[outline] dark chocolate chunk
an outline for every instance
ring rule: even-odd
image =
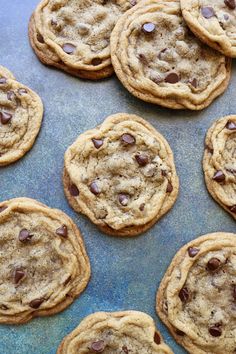
[[[36,299],[31,301],[29,304],[30,307],[36,309],[37,309],[41,306],[40,305],[46,300],[42,298],[38,299]]]
[[[23,279],[26,275],[26,271],[25,273],[24,269],[20,268],[16,268],[14,272],[14,280],[15,284],[18,284],[22,278]]]
[[[149,160],[148,156],[144,154],[139,154],[135,155],[135,158],[138,163],[140,166],[144,166],[148,164]]]
[[[126,144],[131,145],[135,144],[136,140],[131,134],[126,133],[121,136],[121,141]]]
[[[129,196],[125,194],[119,194],[119,197],[118,198],[121,205],[126,206],[127,206],[127,205],[129,201]]]
[[[224,0],[225,5],[230,9],[233,9],[231,10],[235,9],[236,5],[235,0]]]
[[[198,79],[194,78],[190,80],[189,79],[189,83],[195,88],[197,88],[198,84],[197,86],[197,80]]]
[[[166,192],[169,193],[171,193],[173,191],[173,187],[171,183],[168,181]]]
[[[236,123],[231,121],[228,121],[226,125],[226,128],[230,130],[236,130]]]
[[[201,13],[204,18],[208,19],[214,16],[215,14],[214,9],[211,7],[202,7],[201,9]]]
[[[187,288],[188,287],[184,287],[180,290],[179,294],[179,298],[180,298],[182,302],[186,302],[188,301],[190,296],[189,291]]]
[[[68,54],[73,54],[76,48],[73,44],[67,43],[65,43],[62,47],[63,51]]]
[[[70,194],[75,197],[79,195],[79,191],[76,185],[75,184],[71,184],[69,187]]]
[[[93,66],[97,66],[101,64],[102,63],[102,59],[100,58],[93,58],[91,62]]]
[[[39,33],[37,33],[37,38],[38,42],[42,43],[41,44],[45,43],[44,40],[43,36]]]
[[[145,207],[145,203],[142,203],[139,208],[140,211],[143,211]]]
[[[30,241],[30,239],[34,236],[32,235],[31,235],[27,229],[22,229],[19,234],[19,241],[24,242],[22,243],[29,241]]]
[[[216,324],[216,325],[211,326],[208,330],[210,334],[214,337],[218,337],[221,336],[222,332],[221,326],[220,324]]]
[[[105,342],[103,340],[99,340],[97,341],[92,343],[91,345],[91,349],[96,353],[100,353],[104,351],[105,347]]]
[[[96,182],[97,181],[93,181],[90,185],[90,190],[94,195],[98,195],[100,192],[100,191]]]
[[[219,170],[218,172],[217,170],[212,179],[216,181],[217,182],[221,182],[225,181],[225,173],[224,175],[223,171]]]
[[[12,114],[5,112],[0,112],[0,119],[2,124],[4,125],[8,123],[9,123],[12,118]]]
[[[159,334],[156,332],[155,331],[154,338],[154,342],[159,345],[161,343],[161,339]]]
[[[154,23],[148,22],[149,23],[144,23],[142,26],[142,28],[143,32],[148,33],[150,33],[154,32],[154,31],[156,27]]]
[[[174,72],[173,72],[171,74],[170,72],[167,76],[166,75],[165,82],[169,83],[174,84],[180,81],[180,78],[178,74]]]
[[[229,207],[229,210],[234,213],[236,213],[236,205]]]
[[[200,249],[192,247],[189,247],[188,249],[188,253],[191,258],[195,257],[198,253],[199,253]]]
[[[62,225],[61,227],[56,230],[56,234],[65,238],[68,236],[68,230],[66,225]]]
[[[215,271],[216,270],[221,266],[221,262],[218,258],[214,257],[210,259],[207,264],[207,269],[211,271]]]
[[[103,140],[99,139],[97,139],[93,138],[92,141],[96,149],[99,149],[103,144]]]

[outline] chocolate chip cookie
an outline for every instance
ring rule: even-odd
[[[7,69],[1,66],[0,67],[0,167],[14,162],[22,157],[33,145],[40,129],[43,115],[43,106],[40,97],[33,91],[24,85],[16,81],[12,73]]]
[[[181,5],[183,16],[187,24],[192,31],[197,36],[203,41],[213,48],[219,51],[229,57],[236,57],[236,40],[235,42],[236,34],[236,4],[235,0],[217,0],[213,2],[209,0],[181,0]]]
[[[123,311],[125,312],[104,313],[106,312],[95,313],[85,318],[75,330],[65,337],[58,349],[57,354],[67,354],[76,353],[80,354],[98,353],[111,354],[115,353],[124,354],[173,354],[172,350],[164,343],[162,337],[155,327],[153,319],[145,313],[134,311]]]
[[[236,116],[231,115],[220,119],[213,124],[209,130],[206,137],[205,149],[203,161],[203,166],[205,177],[205,179],[208,190],[214,199],[227,211],[236,219],[236,154],[235,156],[236,148]]]
[[[193,110],[199,110],[206,107],[227,88],[230,77],[231,60],[227,58],[199,41],[188,29],[181,14],[179,0],[147,0],[139,2],[136,6],[125,13],[118,21],[111,35],[111,53],[113,66],[118,77],[123,84],[132,94],[145,101],[176,109],[187,108]]]
[[[29,26],[29,35],[31,44],[37,55],[43,63],[57,67],[73,75],[89,79],[100,79],[110,76],[113,72],[110,56],[110,34],[118,18],[131,7],[136,4],[136,0],[78,0],[43,0],[39,4],[31,18]]]
[[[51,315],[63,310],[83,291],[89,281],[90,273],[90,265],[79,230],[69,217],[59,210],[52,209],[34,200],[26,198],[17,198],[0,203],[0,288],[0,323],[15,324],[24,323],[37,316]]]
[[[196,239],[187,244],[180,249],[172,261],[162,281],[157,294],[157,312],[161,319],[165,323],[176,340],[180,344],[190,353],[199,354],[220,354],[224,353],[231,354],[235,353],[236,344],[235,339],[236,317],[236,234],[219,232],[203,236]]]
[[[138,116],[121,113],[109,117],[98,127],[79,136],[73,145],[69,147],[65,155],[64,182],[65,193],[71,206],[78,212],[85,214],[105,233],[117,236],[131,236],[139,234],[150,228],[155,222],[171,208],[177,198],[178,190],[178,178],[176,173],[172,151],[164,137],[149,124]]]

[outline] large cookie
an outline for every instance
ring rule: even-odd
[[[216,0],[213,2],[210,0],[181,0],[181,7],[184,18],[191,30],[203,41],[212,47],[221,52],[225,55],[231,57],[236,57],[236,43],[235,39],[236,35],[236,5],[235,0]]]
[[[98,79],[110,76],[113,72],[110,56],[110,34],[118,18],[127,10],[131,7],[136,4],[136,0],[69,0],[43,0],[39,4],[31,18],[29,26],[29,35],[31,44],[37,55],[43,63],[57,67],[73,75],[89,79]]]
[[[50,315],[63,310],[85,289],[90,277],[90,265],[79,230],[69,217],[59,210],[52,209],[34,200],[26,198],[17,198],[0,203],[0,280],[0,323],[16,324],[23,323],[34,317]]]
[[[161,319],[165,323],[176,340],[179,343],[191,354],[231,354],[235,353],[236,345],[236,275],[236,234],[219,232],[200,237],[192,241],[181,248],[173,259],[160,285],[157,295],[157,312]]]
[[[16,81],[12,73],[7,69],[1,66],[0,67],[0,166],[7,165],[21,158],[32,146],[40,129],[43,115],[43,106],[41,100],[37,94],[24,85]]]
[[[206,137],[205,151],[203,161],[203,167],[205,175],[205,179],[208,190],[214,199],[227,211],[236,219],[236,116],[227,116],[216,121],[209,130]]]
[[[181,14],[179,0],[148,0],[139,2],[136,6],[125,13],[118,21],[111,35],[111,53],[113,66],[118,77],[123,84],[132,94],[145,101],[176,109],[186,108],[196,110],[205,108],[226,89],[230,78],[230,72],[231,60],[203,44],[188,30]]]
[[[57,354],[70,354],[74,353],[83,354],[99,353],[108,354],[132,354],[173,354],[172,350],[164,343],[160,334],[156,329],[153,319],[145,313],[134,311],[123,311],[125,312],[104,313],[106,312],[95,313],[85,318],[76,329],[64,338],[58,349]]]
[[[71,206],[77,211],[86,215],[105,233],[118,236],[131,236],[139,234],[150,228],[157,220],[171,208],[177,198],[178,190],[178,178],[176,174],[172,152],[164,137],[160,134],[149,124],[138,116],[121,113],[109,117],[98,127],[79,136],[73,145],[69,147],[65,155],[64,184],[65,192]]]

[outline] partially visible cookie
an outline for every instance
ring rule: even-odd
[[[173,354],[172,350],[164,343],[162,337],[155,327],[155,324],[152,318],[143,312],[133,311],[124,311],[109,313],[101,312],[95,313],[85,318],[76,329],[64,338],[58,349],[57,354],[70,354],[75,353],[82,354],[100,353],[109,354],[113,354],[117,353],[122,354]]]
[[[208,131],[206,136],[205,149],[203,161],[203,166],[205,177],[205,179],[208,190],[214,199],[227,211],[236,219],[236,118],[235,114],[230,116],[227,116],[220,119],[215,122]]]
[[[236,58],[236,44],[235,40],[236,34],[236,4],[235,0],[217,0],[213,2],[209,0],[181,0],[181,7],[183,16],[187,24],[193,33],[208,45],[229,57]]]
[[[160,285],[157,295],[157,313],[168,328],[178,343],[182,345],[190,354],[234,354],[236,346],[236,338],[235,334],[236,320],[236,234],[219,232],[200,237],[183,246],[177,253],[173,259]]]
[[[163,215],[173,206],[178,194],[178,178],[176,173],[172,151],[164,137],[149,124],[138,116],[121,113],[109,117],[98,127],[79,136],[75,143],[69,147],[65,154],[64,183],[65,193],[71,206],[78,212],[86,215],[105,233],[117,236],[134,236],[147,230]]]
[[[218,96],[223,93],[229,83],[231,63],[230,59],[215,51],[199,41],[188,29],[182,17],[179,0],[147,0],[139,2],[136,6],[125,13],[118,21],[111,35],[111,54],[113,66],[118,77],[124,86],[135,96],[145,101],[150,102],[174,109],[184,109],[199,110],[205,108]]]
[[[90,265],[79,230],[69,217],[59,210],[50,208],[34,200],[26,198],[17,198],[0,203],[0,288],[0,323],[17,324],[26,322],[34,317],[51,315],[61,311],[71,304],[85,288],[90,278]]]
[[[22,157],[33,145],[41,126],[43,114],[43,105],[39,96],[33,91],[24,85],[18,82],[10,71],[0,65],[0,167],[14,162]]]
[[[94,0],[43,0],[37,7],[31,18],[29,25],[29,37],[32,46],[40,60],[45,64],[54,66],[78,77],[96,80],[110,76],[113,72],[110,56],[110,34],[118,18],[127,10],[131,7],[136,4],[136,0],[118,0],[114,1]]]

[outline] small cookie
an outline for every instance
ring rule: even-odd
[[[173,259],[160,285],[157,295],[157,313],[168,328],[178,343],[182,345],[189,353],[200,354],[231,354],[235,353],[236,343],[235,335],[236,317],[236,234],[219,232],[200,237],[192,241],[181,248]]]
[[[121,113],[109,117],[98,127],[79,136],[73,145],[69,147],[65,155],[64,182],[65,193],[71,206],[78,212],[85,214],[105,233],[117,236],[134,236],[147,230],[163,215],[173,206],[178,194],[178,178],[176,173],[172,151],[164,137],[149,124],[138,116]]]
[[[43,63],[57,67],[73,75],[83,78],[95,80],[110,76],[113,72],[110,56],[110,35],[118,18],[131,7],[136,4],[136,0],[116,0],[115,2],[103,0],[43,0],[39,4],[31,18],[29,26],[29,36],[31,44],[37,55]]]
[[[64,338],[58,349],[57,354],[69,354],[73,353],[84,354],[98,353],[111,354],[115,353],[124,354],[173,354],[172,350],[164,343],[162,337],[155,327],[155,324],[152,318],[143,312],[133,311],[125,311],[109,313],[101,312],[95,313],[85,318],[76,329]]]
[[[79,230],[69,217],[59,210],[52,209],[34,200],[26,198],[17,198],[0,203],[0,280],[0,323],[11,324],[18,324],[26,322],[34,317],[51,315],[61,311],[71,304],[85,288],[90,278],[90,265]]]
[[[191,31],[205,43],[229,57],[236,58],[236,44],[235,40],[236,32],[236,4],[235,0],[218,0],[213,2],[209,0],[181,0],[181,7],[183,16]]]
[[[205,179],[208,190],[214,199],[227,211],[236,219],[236,115],[231,115],[220,119],[214,123],[208,131],[206,138],[204,158],[203,159],[203,168],[205,176]]]
[[[33,91],[24,85],[16,81],[12,73],[7,69],[1,66],[0,67],[0,167],[14,162],[24,156],[34,143],[40,129],[43,115],[43,105],[39,96]]]
[[[174,109],[181,109],[186,108],[194,110],[199,110],[206,107],[225,90],[229,82],[230,76],[231,60],[203,44],[188,30],[181,14],[179,0],[147,0],[139,2],[136,6],[125,13],[118,21],[111,35],[111,51],[112,63],[118,77],[124,86],[135,96],[145,101],[150,102]]]

